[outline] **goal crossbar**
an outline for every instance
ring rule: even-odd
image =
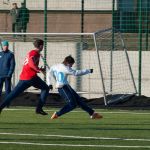
[[[17,32],[19,33],[15,32],[15,33],[10,32],[12,33],[4,32],[0,32],[0,35],[56,35],[60,36],[65,35],[74,35],[78,36],[83,35],[94,35],[94,33],[23,33]]]

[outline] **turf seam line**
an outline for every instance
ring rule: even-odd
[[[124,138],[120,138],[106,137],[89,137],[79,136],[65,135],[52,135],[48,134],[50,135],[44,134],[32,134],[18,133],[0,133],[0,135],[10,135],[25,136],[34,136],[41,137],[39,136],[44,137],[54,137],[67,138],[82,139],[86,139],[101,140],[115,140],[130,141],[142,141],[149,142],[150,140],[150,139],[134,139]]]
[[[96,111],[100,113],[113,114],[131,114],[144,115],[150,115],[150,113],[148,112],[142,113],[144,112],[137,112],[139,113],[135,112],[126,111],[122,112],[107,112],[103,111],[105,112],[101,111]],[[18,111],[16,110],[21,111],[27,111],[32,110],[30,111],[35,111],[35,109],[12,109],[8,108],[10,109],[6,109],[4,110],[11,111]],[[84,111],[71,111],[74,113],[79,113]],[[46,111],[54,112],[56,110],[47,110],[49,109],[45,110]]]
[[[4,141],[0,142],[0,144],[11,144],[26,145],[31,145],[46,146],[54,146],[69,147],[107,147],[122,148],[150,148],[150,146],[139,146],[135,145],[131,146],[117,145],[84,145],[80,144],[74,145],[76,144],[55,144],[41,143],[35,143],[21,142],[9,142],[5,141],[3,142]]]

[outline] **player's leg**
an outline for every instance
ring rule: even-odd
[[[12,23],[12,32],[15,32],[15,23]]]
[[[68,85],[68,87],[70,91],[74,97],[74,98],[79,106],[85,111],[89,113],[90,117],[94,112],[94,110],[87,105],[81,98],[71,87],[71,86]]]
[[[74,98],[75,98],[78,105],[91,116],[92,119],[97,119],[102,118],[102,115],[101,115],[97,113],[85,103],[79,95],[68,85],[68,87],[70,90],[72,94],[73,96],[74,94]]]
[[[47,84],[39,77],[38,76],[32,79],[32,86],[34,86],[36,88],[41,89],[41,91],[40,98],[38,104],[36,108],[36,113],[38,114],[47,115],[47,113],[43,111],[42,107],[43,107],[46,101],[47,97],[49,93],[49,88]]]
[[[0,98],[2,94],[3,85],[4,81],[4,78],[0,78]]]
[[[23,22],[23,27],[22,25],[23,33],[26,33],[27,25],[27,23],[25,22]],[[24,43],[26,40],[26,35],[23,35]]]
[[[11,78],[5,78],[5,98],[11,91]],[[6,106],[9,107],[10,103]]]
[[[20,22],[16,22],[18,23],[15,23],[15,32],[21,32]],[[20,35],[19,34],[19,36],[20,36]]]
[[[15,23],[12,23],[12,31],[14,34],[15,30]],[[14,39],[16,36],[17,35],[13,35]]]
[[[11,78],[5,78],[5,98],[11,91]]]
[[[23,27],[23,32],[26,33],[27,28],[27,24],[28,23],[24,22]]]
[[[9,94],[4,100],[0,106],[0,113],[4,107],[5,108],[15,97],[16,97],[20,94],[26,89],[31,86],[30,85],[28,82],[29,81],[21,80],[20,80],[17,85]]]
[[[77,104],[74,98],[74,97],[70,91],[67,85],[66,84],[63,88],[59,88],[58,90],[61,97],[65,100],[67,104],[61,109],[57,112],[56,112],[52,115],[51,119],[54,119],[58,117],[63,115],[64,114],[69,112],[76,108]]]

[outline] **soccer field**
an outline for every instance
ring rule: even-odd
[[[11,109],[5,109],[2,113],[0,117],[0,150],[57,150],[93,150],[124,150],[137,149],[141,150],[150,149],[150,111],[141,111],[143,110],[136,111],[114,110],[96,110],[103,115],[104,118],[100,120],[91,120],[87,114],[79,109],[67,114],[60,118],[55,120],[50,120],[50,116],[56,109],[47,109],[50,115],[49,116],[42,116],[34,114],[34,108],[17,108],[11,107]]]

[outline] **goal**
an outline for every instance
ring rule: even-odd
[[[94,33],[95,48],[96,48],[98,59],[100,75],[101,75],[101,82],[103,90],[104,95],[105,105],[114,103],[118,103],[118,102],[127,100],[130,97],[138,93],[137,92],[137,91],[131,66],[128,54],[122,35],[118,30],[110,28],[110,29],[101,30]]]
[[[101,30],[94,33],[0,33],[0,40],[8,40],[10,44],[10,49],[14,52],[16,60],[16,67],[13,82],[14,86],[18,82],[24,58],[29,51],[34,48],[32,44],[35,38],[42,38],[45,42],[44,49],[42,53],[44,60],[42,58],[40,65],[42,66],[47,64],[50,66],[62,62],[67,55],[72,55],[75,59],[75,63],[74,68],[81,69],[87,69],[93,68],[94,70],[93,74],[77,77],[69,76],[69,81],[71,85],[81,96],[89,99],[104,98],[104,103],[106,105],[129,96],[136,93],[136,88],[132,71],[127,51],[125,47],[121,33],[117,32],[113,33],[111,28],[106,30]],[[28,91],[33,91],[33,88],[29,88]],[[57,92],[56,88],[53,92]],[[41,75],[43,79],[44,77]]]

